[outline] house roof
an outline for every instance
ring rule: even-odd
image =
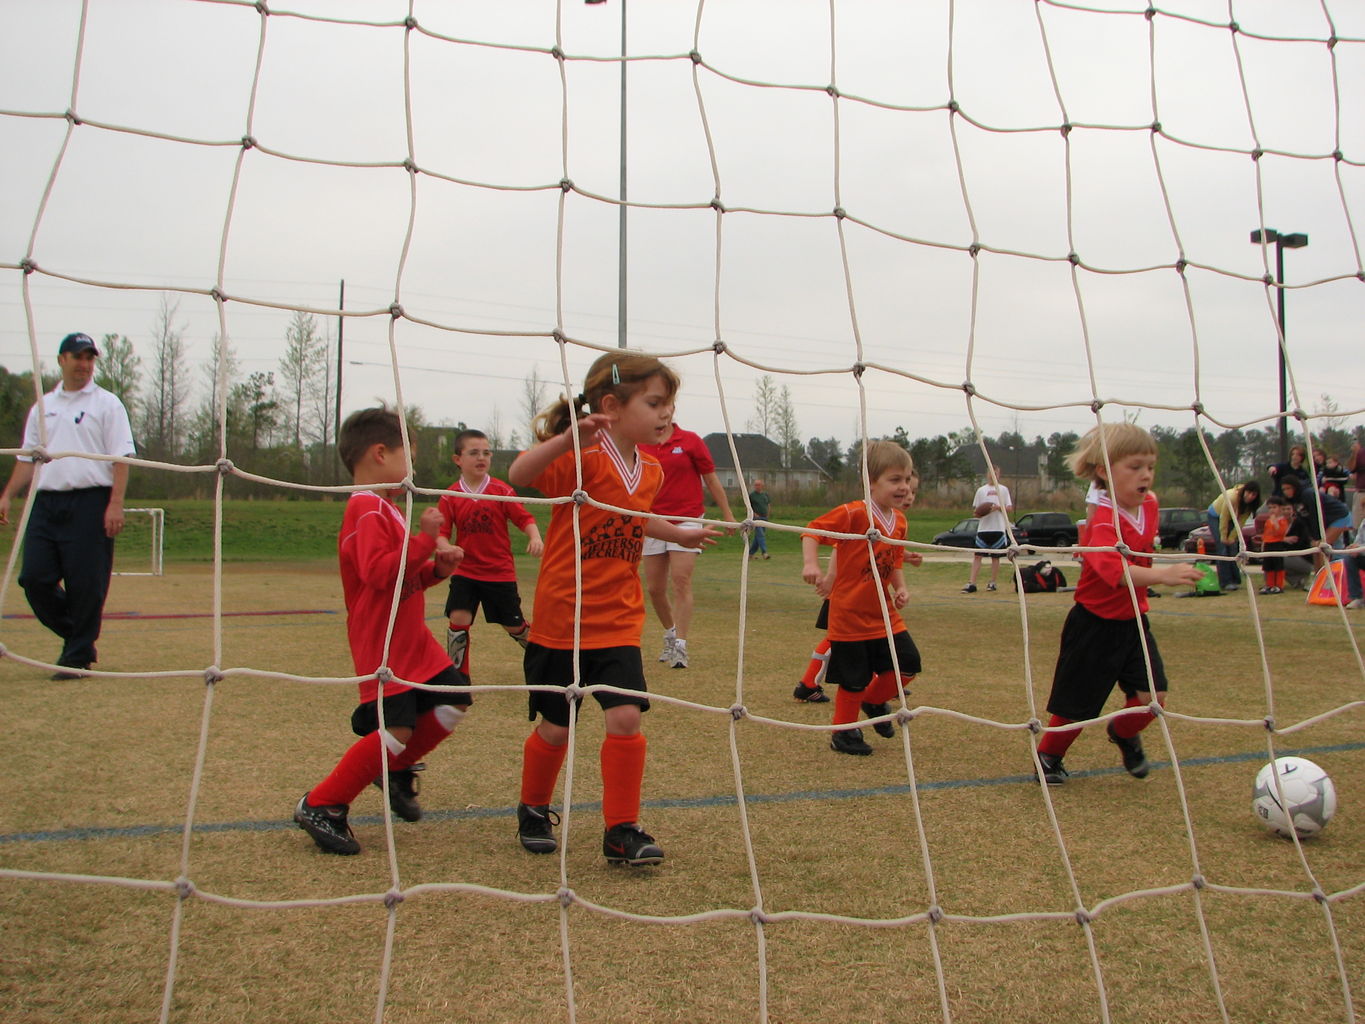
[[[985,444],[992,462],[1001,476],[1021,477],[1039,475],[1040,460],[1046,457],[1047,447],[1031,444],[1016,448],[1006,448],[987,438]],[[973,444],[961,450],[975,474],[982,476],[986,473],[985,462],[980,447]]]
[[[766,436],[752,433],[738,433],[733,435],[738,457],[746,472],[763,471],[782,471],[781,448]],[[736,469],[725,433],[716,432],[706,435],[703,439],[717,468],[731,470]]]

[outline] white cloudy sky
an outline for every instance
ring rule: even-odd
[[[1325,391],[1350,410],[1365,406],[1361,260],[1365,210],[1365,7],[1353,2],[1169,0],[1149,23],[1138,0],[1095,0],[1108,14],[1025,0],[648,0],[629,0],[629,176],[629,336],[632,345],[667,354],[707,348],[718,334],[739,358],[789,376],[803,436],[854,436],[855,322],[866,359],[952,386],[970,376],[983,396],[1005,405],[1069,407],[1021,411],[975,402],[982,428],[1043,435],[1092,423],[1088,332],[1097,394],[1131,404],[1188,405],[1198,390],[1212,416],[1229,423],[1269,418],[1275,409],[1275,335],[1262,252],[1248,237],[1260,225],[1309,234],[1310,247],[1288,253],[1290,362],[1302,405],[1312,410]],[[620,1],[415,2],[420,31],[329,23],[284,12],[401,23],[408,3],[282,0],[268,18],[246,3],[181,0],[90,0],[73,106],[81,5],[73,0],[3,0],[0,28],[0,365],[30,366],[30,328],[46,361],[67,330],[123,333],[145,347],[163,289],[209,289],[223,280],[227,329],[245,372],[275,368],[288,313],[252,302],[334,309],[343,277],[349,310],[382,310],[394,301],[439,329],[400,321],[395,332],[403,394],[435,420],[515,424],[525,374],[560,375],[551,329],[599,346],[616,344],[616,302]],[[872,371],[865,376],[871,432],[943,433],[968,422],[964,393]],[[394,396],[385,316],[347,319],[344,408]],[[723,426],[710,352],[672,358],[685,380],[679,419],[703,433]],[[187,293],[178,298],[193,361],[203,360],[219,325],[212,301]],[[744,429],[757,370],[728,358],[719,367],[734,426]],[[318,163],[397,163],[408,157],[405,79],[410,86],[413,159],[423,170],[413,195],[404,169]],[[864,224],[846,223],[847,281],[832,211],[837,204]],[[1190,415],[1147,410],[1140,422],[1189,424]],[[30,321],[17,264],[32,257]],[[574,387],[594,353],[570,348]],[[265,148],[245,153],[235,194],[234,174],[247,131]],[[1175,269],[1183,247],[1187,271],[1192,317]],[[724,216],[711,209],[713,153]],[[1073,248],[1085,265],[1074,277],[1065,257]],[[565,175],[586,195],[560,194]],[[86,123],[68,133],[68,108]]]

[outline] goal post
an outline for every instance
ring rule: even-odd
[[[146,563],[148,569],[116,569],[112,575],[125,576],[164,576],[164,509],[157,507],[125,508],[125,522],[124,541],[120,549],[126,558],[130,545],[136,550],[146,551],[148,555]],[[146,524],[129,522],[127,517],[146,516]],[[139,556],[133,555],[139,564],[143,564]]]

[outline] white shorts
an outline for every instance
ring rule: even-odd
[[[642,557],[665,554],[675,552],[694,555],[699,554],[700,549],[696,547],[687,547],[673,542],[651,537],[645,537],[642,550]],[[684,529],[700,529],[690,524],[678,524]]]

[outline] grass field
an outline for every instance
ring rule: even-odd
[[[1048,1022],[1103,1019],[1090,942],[1111,1021],[1207,1022],[1229,1020],[1349,1021],[1333,948],[1335,934],[1356,1006],[1365,995],[1365,844],[1362,670],[1342,613],[1288,596],[1252,599],[1154,600],[1152,619],[1173,683],[1169,726],[1184,797],[1159,727],[1145,733],[1156,770],[1143,782],[1126,777],[1100,728],[1087,729],[1068,755],[1071,783],[1045,793],[1031,777],[1027,722],[1044,704],[1068,594],[1029,596],[1024,617],[1013,590],[962,596],[963,564],[945,559],[912,571],[907,620],[927,666],[908,699],[918,715],[867,759],[828,750],[828,707],[795,704],[789,694],[814,641],[815,596],[801,582],[794,540],[775,535],[773,560],[748,563],[748,601],[741,606],[739,539],[701,556],[691,668],[672,672],[652,661],[658,632],[648,624],[644,649],[653,693],[644,821],[669,854],[660,869],[609,870],[600,858],[597,759],[602,717],[590,703],[578,728],[565,858],[529,856],[516,845],[513,816],[526,711],[515,689],[481,692],[469,721],[428,759],[422,823],[393,823],[391,859],[378,790],[362,796],[352,810],[361,856],[326,857],[289,820],[292,805],[348,745],[354,686],[282,679],[350,674],[335,567],[299,542],[296,555],[224,566],[220,636],[214,629],[211,567],[189,554],[163,576],[115,579],[98,666],[117,675],[65,684],[7,657],[0,668],[10,738],[0,770],[0,1020],[13,1022],[158,1020],[173,957],[172,1021],[374,1020],[391,917],[392,955],[383,1019],[390,1022],[568,1020],[562,942],[569,948],[578,1022],[759,1020],[761,991],[772,1022],[942,1021],[936,959],[952,1021]],[[1276,744],[1306,753],[1333,773],[1342,806],[1328,830],[1301,849],[1262,830],[1249,813],[1251,781],[1265,757],[1267,713],[1283,728],[1308,723]],[[475,682],[515,686],[520,651],[493,626],[474,630]],[[57,652],[11,585],[2,640],[10,653],[47,660]],[[278,517],[307,503],[250,503]],[[202,671],[216,662],[229,676],[206,688]],[[438,627],[443,590],[429,591],[430,621]],[[523,595],[530,598],[536,566],[522,560]],[[1201,917],[1215,956],[1217,987],[1201,939]],[[1089,932],[1076,925],[1077,902],[1095,915]]]

